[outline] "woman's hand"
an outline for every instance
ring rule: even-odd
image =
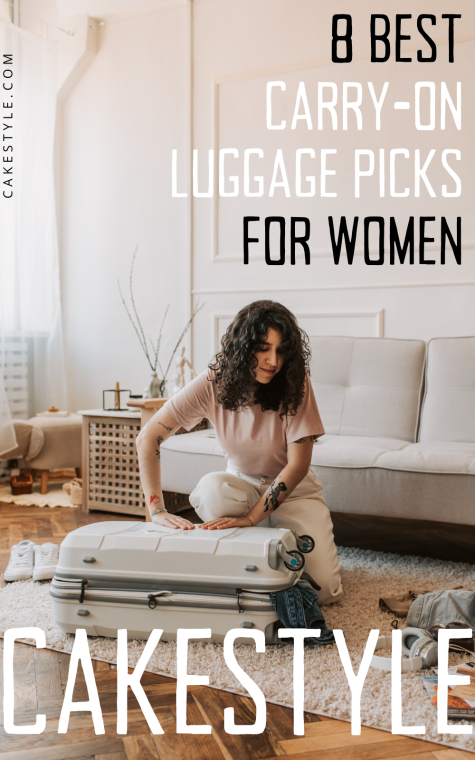
[[[195,525],[188,520],[183,518],[178,515],[174,515],[167,512],[162,512],[151,517],[151,521],[156,524],[165,526],[170,528],[187,530],[194,529]]]
[[[216,529],[226,529],[234,527],[251,527],[251,521],[245,517],[223,517],[221,518],[215,519],[199,525],[200,529],[207,529],[211,530]]]

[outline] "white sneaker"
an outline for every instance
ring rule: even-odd
[[[34,551],[35,545],[33,541],[29,540],[22,540],[19,544],[12,546],[9,563],[4,574],[4,580],[10,582],[20,580],[25,580],[32,577],[34,561]]]
[[[48,543],[34,546],[34,560],[33,581],[52,579],[54,576],[55,570],[59,557],[59,548],[56,544],[48,542]]]

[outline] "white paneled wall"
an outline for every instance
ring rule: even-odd
[[[188,353],[197,372],[208,364],[230,319],[243,305],[260,298],[276,299],[295,312],[310,335],[335,334],[429,339],[435,336],[475,334],[475,216],[474,212],[475,40],[475,6],[472,0],[458,0],[454,10],[444,1],[404,0],[383,6],[379,0],[327,2],[310,0],[152,0],[147,2],[93,2],[97,17],[104,13],[97,56],[64,105],[58,124],[62,131],[61,256],[62,298],[68,389],[72,409],[100,406],[102,389],[119,382],[139,393],[149,379],[149,370],[117,293],[117,276],[126,286],[133,249],[140,244],[135,273],[136,297],[147,335],[154,336],[168,302],[171,306],[162,346],[166,355],[197,301],[206,303],[196,320]],[[427,227],[435,242],[427,244],[427,254],[439,260],[440,217],[444,215],[453,230],[457,215],[463,218],[463,262],[459,266],[449,252],[447,265],[365,265],[362,232],[364,216],[394,216],[403,234],[409,216],[438,218]],[[308,267],[298,246],[295,265],[267,266],[264,261],[264,218],[269,215],[286,217],[288,259],[290,216],[309,217],[311,261]],[[445,130],[416,131],[414,120],[414,86],[417,81],[435,81],[437,113],[440,107],[440,84],[443,80],[454,97],[458,80],[462,82],[462,130],[457,130],[450,114]],[[414,39],[403,43],[403,54],[413,57],[413,63],[371,64],[369,57],[369,14],[385,12],[391,17],[393,42],[395,12],[413,15],[403,28]],[[226,157],[226,190],[231,190],[230,176],[239,177],[239,197],[220,197],[217,191],[218,160],[214,172],[215,191],[213,198],[192,198],[191,150],[198,150],[200,191],[206,188],[208,150],[237,149],[239,157]],[[327,217],[339,218],[361,218],[354,263],[334,265]],[[350,64],[331,64],[331,21],[333,12],[353,14],[354,61]],[[361,180],[361,197],[354,197],[354,149],[385,151],[385,195],[380,197],[379,171]],[[421,65],[414,59],[422,41],[415,28],[419,12],[436,15],[437,62]],[[342,129],[341,101],[343,82],[361,82],[363,130],[357,130],[355,115],[350,111],[347,131]],[[333,130],[327,113],[318,130],[318,82],[333,82],[337,85],[339,129]],[[264,197],[246,197],[242,194],[244,149],[262,148],[263,158],[252,157],[252,175],[264,176]],[[462,160],[454,163],[463,184],[460,198],[442,197],[442,185],[453,183],[440,163],[443,149],[461,150]],[[437,197],[431,197],[424,184],[418,198],[414,191],[414,151],[436,151],[428,173]],[[296,149],[314,149],[316,158],[303,157],[303,177],[316,175],[315,197],[295,197]],[[287,129],[273,132],[266,128],[266,82],[283,81],[287,90],[274,92],[274,119],[287,121]],[[314,130],[310,131],[302,120],[290,129],[299,82],[305,83]],[[397,190],[409,187],[409,197],[391,197],[389,186],[389,150],[407,149],[410,159],[398,158]],[[282,151],[292,197],[279,187],[268,197],[276,151]],[[338,174],[328,177],[328,187],[337,197],[320,197],[320,158],[322,149],[338,150],[327,161]],[[250,265],[243,265],[242,227],[244,215],[261,217],[251,230],[260,241],[250,247]],[[447,24],[440,15],[450,12],[462,13],[463,24],[456,23],[455,63],[448,65]],[[380,131],[376,127],[368,81],[378,94],[389,83]],[[178,187],[189,197],[171,198],[171,150],[179,151]],[[34,0],[44,13],[51,6],[66,14],[67,1]],[[395,101],[410,101],[410,111],[394,110]],[[276,234],[271,235],[271,251],[277,255]],[[371,236],[370,251],[374,257],[377,242]]]
[[[426,66],[415,61],[421,41],[416,29],[417,14],[428,12],[423,0],[399,2],[396,12],[413,14],[406,31],[414,37],[406,46],[404,55],[412,55],[413,63],[373,64],[369,57],[369,14],[393,11],[374,0],[366,0],[356,5],[345,0],[337,8],[316,0],[243,0],[237,4],[219,0],[195,1],[193,18],[194,85],[193,90],[193,147],[199,151],[200,189],[207,187],[207,150],[215,149],[215,189],[213,198],[193,198],[193,244],[192,277],[194,299],[207,302],[193,330],[194,364],[199,371],[206,366],[232,316],[245,304],[264,297],[278,300],[290,308],[310,335],[413,337],[427,340],[438,335],[475,335],[475,215],[473,209],[475,157],[472,136],[475,123],[473,64],[475,57],[475,7],[463,0],[456,7],[463,16],[463,25],[456,27],[455,64],[448,64],[447,32],[440,15],[447,12],[444,0],[434,0],[429,11],[437,16],[437,62]],[[364,261],[363,217],[384,216],[387,236],[390,216],[395,217],[402,239],[410,216],[416,217],[415,265],[390,264],[387,238],[385,266],[369,266]],[[341,218],[360,218],[354,263],[334,265],[327,217]],[[353,13],[354,61],[349,65],[331,63],[331,14]],[[267,266],[264,261],[264,217],[283,216],[286,220],[287,262],[282,266]],[[413,103],[416,82],[430,80],[436,83],[437,127],[432,132],[416,130]],[[362,177],[360,197],[355,197],[354,149],[373,150],[377,161],[384,150],[385,172],[385,196],[380,198],[380,176],[377,164],[373,177]],[[444,216],[455,234],[456,216],[462,216],[462,265],[457,264],[449,249],[445,266],[440,263],[440,218]],[[309,217],[311,262],[307,267],[299,245],[295,265],[290,265],[290,216]],[[333,131],[329,114],[324,113],[323,130],[317,128],[319,82],[333,82],[337,85],[339,129]],[[347,130],[342,129],[341,100],[344,82],[361,82],[363,130],[357,130],[355,114],[350,110]],[[445,82],[455,102],[458,81],[462,82],[462,130],[458,130],[449,111],[445,131],[439,128],[441,82]],[[316,176],[315,197],[295,197],[295,156],[298,148],[314,149],[316,158],[304,157],[302,174]],[[251,157],[252,174],[264,177],[264,197],[243,197],[244,151],[248,148],[262,148],[264,157]],[[441,164],[444,149],[460,149],[463,160],[453,163],[462,183],[462,196],[455,198],[442,197],[442,186],[453,182]],[[226,157],[227,192],[232,189],[231,177],[237,177],[240,189],[238,197],[221,197],[217,191],[219,149],[235,148],[239,155]],[[409,187],[408,197],[391,197],[389,183],[389,150],[407,149],[410,159],[400,158],[397,191]],[[418,149],[424,162],[431,149],[436,150],[427,174],[436,196],[432,198],[423,181],[418,198],[415,189],[415,154]],[[302,119],[291,129],[297,90],[304,81],[314,128],[310,131]],[[266,126],[266,82],[283,81],[287,90],[275,90],[273,118],[276,124],[286,120],[287,129],[270,131]],[[436,265],[419,265],[418,219],[423,216],[437,218],[426,230],[435,240],[426,244],[426,257],[436,259]],[[280,148],[284,159],[290,190],[289,198],[281,187],[268,197],[275,157]],[[338,197],[320,197],[320,150],[335,149],[327,164],[338,173],[328,178],[327,188]],[[243,265],[243,216],[261,217],[250,229],[259,242],[251,245],[249,265]],[[376,129],[375,116],[367,82],[372,82],[377,95],[389,81],[380,131]],[[394,110],[395,101],[411,101],[410,111]],[[275,231],[271,239],[272,256],[278,257],[278,241]],[[371,257],[377,257],[377,240],[370,236]]]
[[[190,211],[188,203],[171,199],[170,181],[171,151],[177,147],[187,159],[190,146],[190,51],[189,6],[185,3],[151,3],[147,9],[142,3],[133,16],[133,3],[129,3],[130,15],[106,18],[99,31],[99,49],[95,59],[63,106],[61,282],[68,391],[71,411],[102,407],[102,389],[113,388],[116,381],[138,395],[150,381],[150,369],[122,304],[117,285],[119,279],[130,309],[129,274],[133,251],[139,245],[134,272],[134,297],[147,339],[156,342],[165,309],[171,304],[163,332],[160,359],[165,366],[190,313],[189,255],[190,245]],[[113,11],[113,1],[106,6]]]

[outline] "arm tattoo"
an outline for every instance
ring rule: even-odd
[[[264,512],[271,511],[271,512],[279,506],[278,499],[281,493],[282,492],[287,491],[287,487],[283,481],[277,483],[274,481],[268,490],[266,495]]]
[[[158,422],[158,424],[165,428],[168,432],[171,432],[172,428],[168,426],[161,422]]]
[[[156,452],[155,452],[158,459],[160,459],[160,447],[161,443],[165,440],[164,438],[159,436],[156,440],[157,440],[157,447]]]
[[[293,443],[300,444],[304,443],[307,439],[307,437],[303,437],[297,440],[292,442]]]
[[[161,500],[160,497],[155,494],[151,494],[149,502],[149,506],[153,505],[151,504],[157,505],[159,504]]]

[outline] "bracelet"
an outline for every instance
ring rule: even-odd
[[[151,517],[157,514],[162,512],[166,512],[168,510],[164,509],[160,509],[150,514]]]
[[[251,517],[250,519],[250,517],[246,515],[245,518],[248,519],[252,527],[253,526],[254,528],[254,523],[252,519]]]

